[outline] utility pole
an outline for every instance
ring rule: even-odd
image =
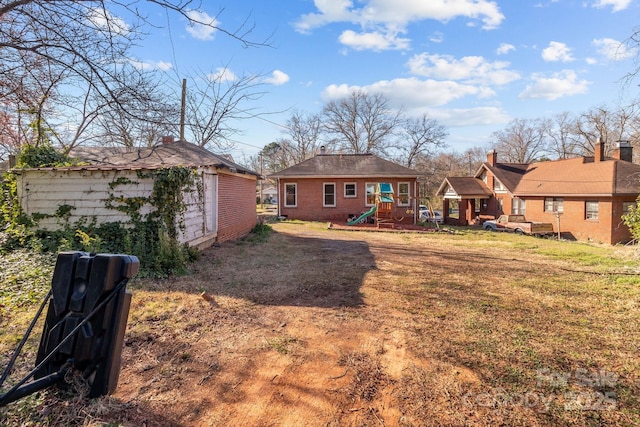
[[[180,113],[180,141],[184,141],[185,139],[185,115],[186,93],[186,79],[183,79],[182,84],[181,108]]]
[[[261,151],[259,155],[260,159],[260,204],[261,210],[263,207],[263,154]]]

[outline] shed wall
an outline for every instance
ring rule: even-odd
[[[255,195],[256,183],[256,176],[220,173],[218,175],[218,236],[217,241],[222,242],[239,238],[247,234],[255,227],[257,220],[256,199]]]

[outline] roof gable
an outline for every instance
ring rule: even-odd
[[[492,192],[481,179],[474,177],[447,177],[438,189],[436,194],[440,194],[449,198],[453,197],[458,198],[485,198],[491,195]]]
[[[397,177],[416,178],[421,175],[418,171],[381,158],[372,154],[319,154],[315,156],[288,168],[270,175],[269,178],[307,178],[330,177]]]

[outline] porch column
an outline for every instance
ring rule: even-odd
[[[443,199],[443,219],[446,223],[449,217],[449,199]]]
[[[475,199],[468,199],[468,207],[466,215],[467,224],[472,224],[475,218]]]

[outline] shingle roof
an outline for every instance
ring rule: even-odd
[[[612,159],[596,162],[591,157],[534,163],[530,164],[513,191],[514,196],[546,196],[621,195],[638,194],[638,189],[640,182],[640,166],[626,161]]]
[[[489,170],[504,186],[509,191],[513,192],[521,178],[529,166],[529,164],[513,163],[498,163],[492,166],[488,163],[484,163],[483,167]]]
[[[451,187],[457,195],[467,198],[484,198],[490,196],[492,192],[481,179],[474,177],[446,177],[436,193],[440,194],[447,191],[447,187]]]
[[[260,176],[255,172],[237,164],[221,155],[217,155],[199,146],[183,141],[168,143],[150,147],[94,147],[88,146],[75,148],[68,154],[90,164],[82,166],[48,168],[37,168],[43,170],[95,170],[118,169],[156,169],[174,166],[197,167],[210,167],[223,168],[235,172]]]
[[[301,178],[324,177],[399,177],[416,178],[420,176],[419,172],[371,154],[319,154],[300,163],[273,174],[269,175],[269,178]]]
[[[458,196],[470,198],[477,197],[481,194],[491,194],[490,189],[478,178],[484,169],[490,171],[514,196],[607,196],[638,195],[640,186],[640,165],[616,159],[607,159],[596,163],[592,157],[577,158],[526,164],[498,163],[494,165],[485,162],[474,177],[447,177],[438,190],[438,195],[447,190],[446,185],[450,185]],[[477,188],[481,186],[484,193]]]

